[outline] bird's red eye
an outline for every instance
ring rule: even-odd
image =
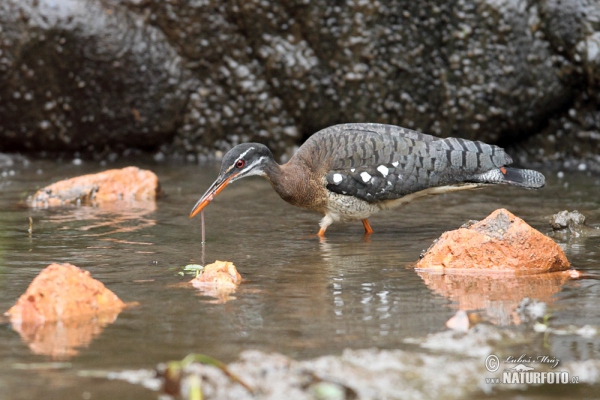
[[[241,169],[239,168],[243,168],[245,164],[245,161],[243,160],[238,160],[235,164],[236,168]]]

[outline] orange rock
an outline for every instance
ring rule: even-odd
[[[119,200],[154,200],[160,190],[157,176],[153,172],[135,167],[125,167],[127,168],[108,170],[100,173],[85,175],[57,182],[39,190],[29,199],[29,204],[34,207],[58,206],[70,203],[93,203],[111,202]]]
[[[89,271],[84,271],[71,264],[51,264],[46,268],[35,278],[22,296],[18,299],[17,303],[6,312],[13,324],[24,322],[36,322],[40,323],[52,321],[66,320],[81,317],[98,316],[107,311],[121,310],[126,306],[114,293],[109,290],[100,282],[90,277]]]
[[[194,286],[204,286],[208,285],[213,286],[218,286],[235,288],[241,283],[242,277],[238,272],[234,264],[230,262],[217,260],[213,263],[205,266],[200,275],[191,281]]]
[[[451,271],[474,272],[511,272],[519,274],[526,274],[567,270],[570,265],[562,249],[550,238],[531,227],[521,219],[504,209],[500,209],[495,211],[485,219],[467,228],[462,228],[444,233],[416,265],[417,270],[442,270],[446,273]]]
[[[18,332],[34,353],[48,355],[54,358],[65,358],[77,354],[76,348],[88,345],[94,337],[100,334],[104,326],[113,322],[125,305],[118,297],[100,282],[90,277],[89,273],[69,264],[51,264],[38,275],[13,307],[6,312],[10,319],[12,327]]]
[[[233,293],[241,282],[243,277],[238,273],[234,264],[230,262],[217,260],[213,263],[205,266],[202,273],[197,277],[190,281],[195,288],[200,289],[202,293],[208,296],[216,297],[221,302],[225,302],[229,300],[229,294]]]

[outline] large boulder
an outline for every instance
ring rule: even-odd
[[[62,151],[88,150],[99,152],[105,148],[122,149],[127,147],[152,148],[172,139],[177,128],[181,125],[190,79],[182,59],[168,42],[160,30],[146,23],[142,17],[117,7],[106,6],[100,1],[66,0],[5,0],[0,3],[0,147],[4,150],[33,150]]]
[[[197,61],[196,72],[202,82],[191,98],[183,127],[176,137],[192,151],[213,143],[216,136],[226,139],[224,145],[250,140],[260,140],[280,151],[286,134],[294,138],[305,137],[324,127],[341,122],[366,121],[396,124],[443,136],[455,135],[494,142],[507,135],[510,140],[537,131],[551,114],[564,107],[572,97],[573,88],[561,77],[561,71],[570,65],[566,57],[554,51],[549,41],[541,34],[532,34],[533,24],[540,19],[537,8],[509,2],[448,3],[443,1],[413,2],[406,1],[353,3],[340,8],[322,0],[307,3],[245,2],[239,5],[217,5],[211,2],[189,7],[153,0],[140,4],[135,0],[122,0],[130,9],[150,15],[150,19],[174,42],[181,43],[187,58]]]
[[[365,121],[396,124],[443,136],[453,135],[493,142],[521,141],[545,128],[543,135],[530,143],[537,155],[541,146],[562,156],[591,154],[595,147],[600,125],[597,115],[600,55],[598,48],[600,4],[583,0],[545,0],[525,2],[478,0],[474,2],[432,0],[426,1],[352,2],[341,7],[322,0],[307,2],[244,2],[136,0],[4,0],[0,6],[0,25],[3,29],[0,50],[0,151],[14,149],[49,150],[95,150],[134,147],[186,154],[190,157],[216,149],[225,150],[241,141],[262,141],[279,154],[321,128],[340,122]],[[575,142],[560,141],[559,132]]]
[[[539,28],[548,39],[555,53],[564,55],[570,62],[560,71],[561,78],[575,89],[568,103],[557,113],[549,115],[546,127],[526,142],[524,147],[538,150],[527,155],[543,160],[552,160],[563,161],[567,159],[566,165],[579,166],[583,169],[585,164],[571,163],[568,159],[573,157],[591,161],[590,166],[600,171],[600,17],[600,3],[586,0],[545,0],[539,2],[537,7],[540,15]]]

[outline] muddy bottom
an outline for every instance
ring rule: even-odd
[[[118,380],[82,378],[78,371],[148,369],[161,362],[183,358],[190,353],[204,353],[225,362],[235,361],[244,350],[273,351],[300,361],[328,355],[342,355],[345,349],[375,349],[422,353],[424,349],[410,340],[446,331],[445,323],[460,308],[474,309],[491,324],[507,332],[532,332],[532,325],[523,324],[514,308],[526,295],[539,295],[548,305],[551,327],[600,326],[600,286],[597,280],[559,281],[542,289],[498,291],[491,297],[479,292],[471,302],[470,283],[453,283],[446,292],[409,268],[440,234],[473,219],[481,219],[502,206],[543,232],[550,232],[549,216],[559,211],[576,209],[586,215],[589,226],[600,225],[600,179],[583,173],[557,178],[556,171],[546,171],[548,186],[539,192],[510,187],[495,187],[428,198],[370,218],[375,233],[365,241],[362,224],[333,224],[328,230],[325,242],[312,237],[318,230],[319,215],[295,208],[280,200],[264,179],[252,178],[231,184],[205,210],[207,244],[201,246],[200,218],[188,219],[189,211],[217,174],[218,166],[158,165],[132,160],[126,164],[116,163],[103,167],[89,161],[77,166],[67,162],[34,161],[0,169],[0,308],[4,311],[11,307],[41,269],[53,262],[69,262],[88,271],[126,302],[139,301],[140,307],[126,310],[68,360],[31,352],[31,347],[4,319],[0,335],[0,399],[125,398],[157,398],[157,392]],[[23,200],[39,188],[63,178],[129,165],[152,170],[158,175],[166,195],[154,205],[138,205],[134,208],[66,206],[61,208],[29,210]],[[583,335],[574,331],[563,334],[532,333],[524,343],[516,343],[507,352],[552,356],[565,363],[599,359],[600,339],[594,334]],[[225,302],[178,285],[194,276],[179,274],[185,265],[209,263],[222,259],[233,262],[245,281]],[[600,275],[600,237],[556,237],[573,266],[583,272]],[[485,357],[480,354],[465,360],[464,369],[480,370],[479,387],[463,394],[486,393]],[[557,393],[555,386],[527,387],[527,393],[540,397]],[[460,369],[459,357],[451,365]],[[27,232],[32,217],[32,233]],[[420,368],[413,373],[424,376]]]

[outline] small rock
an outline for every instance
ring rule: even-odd
[[[13,329],[19,333],[33,353],[47,355],[53,358],[64,359],[77,354],[79,348],[86,346],[103,331],[103,327],[115,321],[118,315],[126,305],[100,282],[90,277],[90,273],[70,264],[51,264],[34,279],[26,291],[18,300],[16,304],[5,313],[9,317]]]
[[[571,212],[565,210],[553,215],[550,220],[550,225],[554,230],[558,230],[567,228],[571,225],[583,225],[586,219],[584,215],[575,210]]]
[[[12,323],[29,322],[47,322],[65,320],[85,316],[96,316],[108,311],[120,311],[126,306],[117,296],[100,282],[91,277],[89,271],[84,271],[73,265],[68,264],[52,264],[47,267],[35,278],[22,296],[18,299],[16,304],[6,312]]]
[[[553,230],[558,233],[569,233],[575,237],[586,236],[600,236],[600,230],[595,228],[590,227],[585,224],[586,218],[584,215],[575,210],[571,212],[565,210],[553,215],[550,219],[549,223]]]
[[[230,300],[229,294],[233,293],[241,282],[242,278],[238,272],[234,264],[230,262],[217,260],[213,263],[205,266],[201,274],[190,281],[194,287],[198,289],[205,295],[218,298],[218,302],[225,302]]]
[[[236,287],[241,282],[242,278],[233,263],[226,261],[220,261],[218,260],[213,263],[205,266],[201,274],[196,278],[191,281],[194,286],[201,285],[210,285],[232,287]]]
[[[416,265],[417,270],[445,270],[491,272],[512,272],[520,274],[526,274],[557,271],[562,271],[570,268],[570,264],[560,246],[551,239],[531,227],[521,219],[504,209],[500,209],[495,211],[485,219],[467,228],[462,228],[444,233]]]

